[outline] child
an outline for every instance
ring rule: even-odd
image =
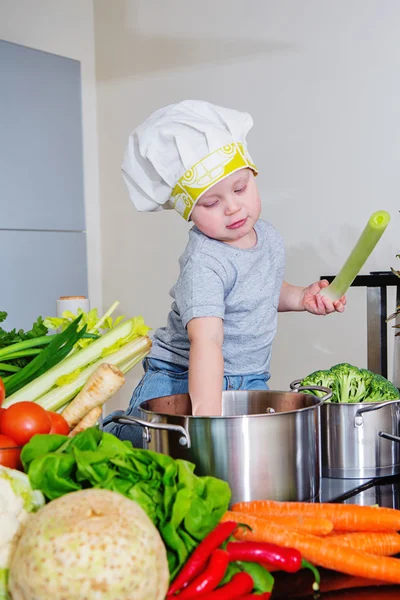
[[[284,250],[281,237],[271,224],[259,219],[261,207],[256,181],[257,169],[247,151],[246,136],[253,123],[250,115],[199,101],[184,101],[157,111],[131,134],[123,163],[123,174],[132,200],[137,210],[150,211],[173,208],[187,221],[193,222],[187,246],[180,260],[180,276],[171,291],[173,302],[166,326],[155,331],[151,353],[144,361],[144,376],[134,392],[126,414],[139,417],[138,404],[151,398],[189,392],[194,416],[221,415],[221,390],[267,390],[272,343],[276,332],[278,311],[306,311],[318,315],[344,311],[345,298],[332,302],[318,293],[328,285],[328,281],[319,281],[304,288],[291,285],[284,281]],[[103,423],[104,429],[123,439],[129,439],[137,446],[141,445],[141,432],[138,427],[114,423],[109,415]]]

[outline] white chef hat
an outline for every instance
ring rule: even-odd
[[[154,211],[162,209],[173,208],[188,220],[196,202],[210,187],[236,171],[245,168],[250,168],[256,173],[258,172],[247,150],[246,143],[246,136],[254,122],[249,114],[225,108],[204,101],[188,100],[157,110],[130,134],[122,166],[123,176],[128,188],[130,197],[138,211]]]

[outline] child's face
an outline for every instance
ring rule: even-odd
[[[192,212],[191,219],[201,232],[211,238],[225,242],[238,247],[246,247],[249,241],[254,239],[253,226],[260,216],[261,206],[258,190],[253,172],[248,168],[237,171],[215,185],[200,198]]]

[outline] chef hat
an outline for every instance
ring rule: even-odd
[[[122,166],[123,176],[128,188],[130,197],[138,211],[154,211],[162,209],[173,208],[188,221],[196,202],[211,187],[234,172],[244,168],[250,168],[257,174],[257,170],[247,150],[246,137],[254,122],[249,114],[211,104],[203,101],[188,100],[157,110],[130,134]]]

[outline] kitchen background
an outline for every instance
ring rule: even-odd
[[[255,125],[248,138],[252,155],[260,169],[258,180],[263,206],[262,215],[278,228],[285,239],[287,255],[286,280],[299,286],[338,271],[372,212],[384,208],[392,214],[392,222],[362,272],[391,269],[398,262],[400,221],[400,77],[400,3],[396,0],[247,0],[246,4],[238,0],[168,0],[0,0],[0,39],[78,62],[80,70],[83,159],[83,214],[76,231],[86,232],[87,285],[92,306],[104,310],[119,299],[121,314],[141,314],[153,329],[164,324],[170,305],[169,290],[177,277],[178,259],[186,242],[188,226],[173,212],[140,215],[133,208],[121,178],[120,167],[129,132],[156,108],[186,98],[198,98],[252,113]],[[351,288],[348,293],[348,307],[344,315],[334,315],[324,319],[305,314],[281,314],[273,352],[271,388],[286,390],[290,381],[317,368],[325,368],[343,360],[367,367],[366,293],[363,288]],[[58,215],[56,227],[62,228],[62,215],[78,209],[75,196],[69,198],[62,186],[54,198],[54,208],[26,204],[20,211],[42,216],[44,224],[48,209]],[[1,192],[4,215],[0,220],[0,247],[3,262],[17,253],[17,242],[6,243],[8,207],[18,200]],[[142,370],[138,366],[129,374],[127,383],[108,409],[125,406]],[[19,299],[18,280],[28,274],[19,269],[8,269],[6,283]],[[83,272],[85,257],[78,259],[60,250],[60,272],[74,264]],[[44,257],[35,266],[40,276],[59,277]],[[29,160],[21,139],[20,160],[16,174],[23,179]],[[41,293],[35,278],[31,278],[26,303]],[[12,312],[13,307],[5,306],[4,278],[0,295],[0,309]],[[395,308],[394,287],[388,294],[389,311]],[[393,355],[394,336],[389,330],[389,356]],[[389,378],[393,377],[393,361],[389,359]],[[56,251],[49,241],[48,256]],[[65,289],[64,294],[87,293]]]

